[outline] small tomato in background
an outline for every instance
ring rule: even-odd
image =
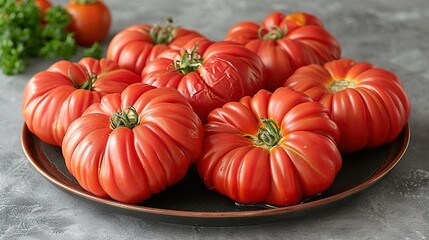
[[[184,97],[176,90],[172,88],[157,88],[141,83],[137,83],[129,86],[121,93],[108,94],[101,99],[100,103],[95,103],[88,108],[83,115],[71,124],[64,138],[62,146],[62,151],[67,168],[83,188],[100,197],[109,197],[121,202],[130,203],[138,203],[174,184],[184,177],[190,165],[194,163],[201,151],[203,136],[203,128],[200,120]]]
[[[236,101],[245,96],[253,95],[264,86],[263,71],[263,65],[259,57],[252,51],[237,43],[229,41],[225,41],[213,42],[203,37],[199,37],[187,42],[181,50],[177,49],[168,49],[161,53],[151,62],[147,64],[142,73],[142,82],[159,87],[171,87],[175,88],[188,99],[195,111],[204,123],[210,111],[225,104],[230,101]]]
[[[297,12],[287,15],[277,12],[271,12],[260,24],[248,21],[239,23],[228,30],[225,40],[230,40],[242,44],[259,55],[264,64],[265,90],[273,91],[278,87],[282,86],[288,77],[297,69],[302,66],[310,64],[322,64],[328,61],[336,59],[341,56],[341,49],[339,44],[335,37],[330,34],[324,27],[320,19],[315,16],[308,13],[301,12]]]
[[[378,68],[369,63],[363,62],[356,62],[350,59],[342,59],[329,62],[322,66],[315,64],[301,67],[285,82],[284,86],[291,87],[298,91],[302,91],[314,100],[323,103],[330,111],[330,115],[340,129],[339,149],[343,152],[354,152],[366,148],[376,147],[394,140],[401,132],[408,120],[410,112],[410,105],[408,97],[402,86],[400,79],[393,73],[384,69]]]
[[[200,33],[181,27],[174,25],[172,19],[167,19],[167,23],[163,26],[156,24],[151,25],[147,24],[138,24],[127,27],[114,36],[107,49],[107,58],[116,61],[120,66],[130,70],[138,74],[141,74],[145,66],[155,58],[162,52],[167,49],[171,49],[180,50],[189,40],[202,36]]]
[[[111,24],[111,14],[109,9],[105,3],[101,0],[71,0],[66,6],[65,8],[70,15],[72,19],[70,27],[70,30],[74,32],[76,41],[79,45],[84,46],[89,46],[96,42],[102,42],[107,36],[109,32]]]
[[[98,60],[91,58],[83,58],[78,63],[63,60],[55,63],[46,70],[35,74],[28,82],[24,90],[22,110],[25,122],[28,126],[29,130],[43,141],[53,145],[60,146],[66,131],[71,122],[80,116],[92,103],[99,102],[102,97],[106,94],[120,92],[133,83],[141,82],[141,77],[128,70],[120,68],[115,62],[105,59]]]
[[[342,165],[342,159],[336,145],[339,138],[339,132],[337,126],[329,117],[328,111],[322,104],[315,102],[303,93],[282,87],[272,93],[266,90],[261,90],[252,97],[246,96],[238,102],[229,102],[222,107],[214,110],[208,115],[208,122],[204,127],[204,138],[203,151],[196,163],[198,172],[207,187],[220,193],[240,203],[265,203],[277,206],[285,206],[299,203],[303,198],[317,194],[327,189],[332,183]]]

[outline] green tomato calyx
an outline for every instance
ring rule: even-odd
[[[126,127],[130,129],[132,129],[139,124],[139,116],[135,108],[131,106],[131,107],[125,109],[121,112],[116,112],[111,115],[110,120],[110,127],[112,130],[121,127]]]
[[[150,37],[155,45],[162,44],[167,44],[171,42],[174,38],[176,34],[177,30],[177,27],[173,24],[173,20],[171,18],[167,18],[166,21],[166,25],[162,26],[158,24],[154,24],[148,31]]]
[[[264,34],[262,34],[264,29],[264,27],[260,27],[258,31],[258,35],[259,39],[264,40],[269,40],[267,39],[275,40],[279,40],[283,38],[287,34],[288,28],[287,30],[287,25],[285,24],[283,29],[278,26],[272,26],[268,32]]]
[[[348,80],[343,79],[339,80],[335,80],[331,82],[328,86],[329,91],[333,93],[335,93],[343,90],[347,88],[353,88],[356,86],[357,82],[352,80]]]
[[[274,120],[270,119],[260,118],[261,122],[259,127],[259,131],[257,135],[255,136],[245,136],[253,140],[254,144],[257,146],[261,146],[269,149],[275,146],[278,146],[280,140],[282,139],[281,130],[278,125]]]
[[[197,46],[197,44],[196,44],[191,51],[192,52],[185,51],[182,56],[182,60],[177,60],[173,62],[173,66],[175,70],[183,74],[187,74],[191,72],[193,72],[197,70],[199,66],[201,66],[203,60],[201,54],[196,50]]]
[[[71,73],[71,69],[70,71],[71,65],[68,70],[68,75],[70,79],[73,83],[74,87],[78,89],[85,89],[91,91],[92,91],[94,87],[93,86],[98,77],[94,72],[86,72],[87,78],[87,79],[83,84],[79,85],[74,77]]]

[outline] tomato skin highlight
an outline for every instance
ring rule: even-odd
[[[285,206],[299,203],[303,198],[317,194],[327,189],[332,183],[342,164],[342,158],[336,144],[339,139],[339,131],[336,125],[329,117],[329,112],[322,104],[313,101],[303,93],[287,88],[281,87],[273,93],[263,90],[258,91],[253,97],[248,96],[244,97],[238,102],[231,102],[214,110],[209,114],[207,123],[204,127],[204,141],[202,154],[196,163],[198,172],[207,187],[229,197],[233,200],[243,204],[264,203],[277,206]],[[267,136],[267,124],[263,118],[278,128],[279,141],[273,146],[266,146],[264,141],[260,142],[260,136]]]
[[[88,108],[83,115],[72,123],[64,138],[62,146],[62,151],[67,168],[83,188],[97,196],[114,199],[120,202],[134,204],[142,201],[174,184],[184,177],[190,165],[194,163],[201,151],[203,138],[203,128],[200,120],[184,97],[176,90],[172,88],[156,88],[140,82],[129,86],[121,93],[109,94],[103,97],[100,103],[95,103]],[[138,114],[138,124],[131,129],[127,127],[121,127],[111,128],[111,118],[114,113],[129,109],[131,105]]]
[[[334,36],[325,29],[321,20],[311,14],[303,12],[296,12],[286,15],[279,12],[272,12],[266,16],[264,20],[260,23],[256,23],[247,21],[239,23],[229,29],[224,39],[237,42],[258,54],[264,64],[265,89],[272,91],[279,87],[281,87],[288,77],[298,68],[310,64],[321,64],[341,57],[341,48],[339,43]]]
[[[47,69],[36,74],[29,80],[24,90],[22,109],[24,120],[30,131],[43,141],[53,145],[60,146],[66,131],[71,122],[82,115],[83,113],[92,103],[99,102],[105,94],[120,92],[130,84],[141,82],[141,77],[132,72],[121,68],[114,62],[106,59],[97,60],[92,58],[83,58],[78,63],[62,60],[55,63]],[[95,77],[94,81],[88,85],[91,89],[83,89],[76,86],[82,86],[91,79],[89,77]]]
[[[91,46],[93,43],[98,42],[100,43],[108,36],[112,20],[110,10],[106,4],[102,0],[84,1],[74,0],[70,0],[70,2],[64,7],[71,16],[71,23],[69,29],[75,33],[75,38],[77,43],[82,46]]]
[[[159,87],[164,87],[166,86],[176,88],[180,93],[186,97],[193,107],[204,123],[210,111],[230,101],[238,101],[241,97],[255,94],[259,90],[263,87],[264,83],[262,72],[263,68],[262,62],[256,54],[237,43],[227,41],[213,42],[203,37],[191,39],[181,50],[170,49],[163,52],[154,60],[145,67],[142,73],[142,82]],[[182,72],[175,68],[174,64],[182,61],[184,55],[192,52],[193,50],[199,54],[200,58],[199,66],[189,72]]]
[[[337,124],[341,133],[341,137],[338,148],[343,152],[353,152],[368,148],[377,147],[392,141],[398,136],[406,124],[410,114],[410,105],[408,97],[399,78],[393,73],[384,69],[378,68],[367,62],[357,62],[351,59],[339,59],[327,63],[322,66],[318,65],[311,65],[300,68],[285,82],[284,86],[291,87],[298,91],[302,91],[316,101],[320,102],[330,110],[330,116]],[[342,90],[333,91],[338,88]]]

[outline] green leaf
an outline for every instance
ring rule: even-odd
[[[52,39],[49,41],[45,42],[45,43],[40,50],[40,56],[46,58],[53,58],[60,57],[64,59],[69,59],[75,55],[77,51],[77,45],[75,41],[74,37],[72,33],[68,33],[70,34],[67,34],[65,39]]]
[[[91,57],[95,59],[101,59],[103,54],[103,50],[101,46],[98,42],[95,42],[90,48],[84,49],[84,51],[83,53],[84,57]]]
[[[72,18],[62,6],[55,6],[48,9],[45,13],[44,19],[46,23],[41,25],[41,12],[34,0],[21,0],[18,2],[15,0],[0,0],[0,68],[4,73],[8,75],[20,73],[24,71],[28,65],[30,57],[55,58],[70,59],[77,53],[78,47],[73,33],[66,30]],[[95,44],[90,48],[84,50],[85,56],[89,56],[100,59],[103,51],[99,44]]]
[[[32,0],[23,0],[18,3],[14,0],[2,0],[0,3],[0,27],[0,67],[5,74],[9,75],[23,72],[28,64],[28,58],[35,53],[34,49],[38,49],[40,30],[40,10]]]
[[[47,23],[48,24],[56,26],[60,29],[66,30],[64,29],[70,24],[71,18],[70,16],[64,8],[60,6],[55,6],[46,10],[45,14],[44,19]]]

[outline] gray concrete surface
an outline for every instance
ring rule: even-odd
[[[428,144],[429,94],[429,0],[369,0],[355,1],[307,0],[243,1],[212,0],[208,1],[169,1],[105,0],[112,10],[113,24],[110,37],[129,24],[161,22],[169,15],[182,25],[197,30],[215,40],[221,40],[230,26],[246,19],[259,21],[273,9],[287,13],[300,10],[308,11],[320,17],[328,28],[339,40],[343,48],[343,56],[360,61],[367,61],[397,73],[402,80],[411,100],[412,110],[409,121],[411,128],[411,140],[409,148],[402,160],[385,179],[340,207],[290,220],[265,225],[246,227],[212,228],[175,225],[154,222],[119,214],[113,214],[97,208],[56,188],[34,169],[25,156],[20,146],[20,134],[23,121],[21,114],[22,89],[32,75],[50,65],[52,61],[34,61],[25,74],[9,77],[0,74],[0,160],[0,239],[429,239],[429,151]],[[56,4],[65,4],[67,0],[52,0]]]

